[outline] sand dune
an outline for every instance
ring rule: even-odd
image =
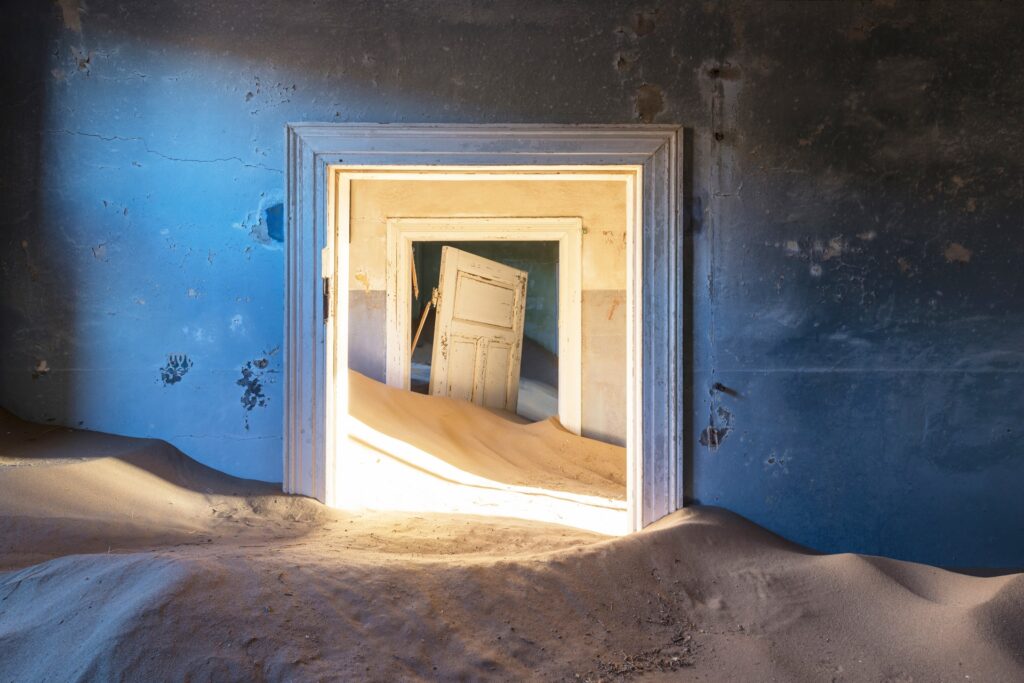
[[[626,453],[624,448],[577,436],[567,431],[553,418],[528,424],[514,416],[496,412],[466,402],[394,389],[350,370],[350,412],[356,419],[380,432],[395,436],[463,471],[498,482],[621,499],[625,499]]]
[[[569,433],[553,418],[530,424],[517,416],[442,397],[427,396],[390,387],[350,371],[350,416],[347,422],[348,437],[340,442],[336,471],[344,473],[337,482],[336,504],[355,510],[374,509],[486,515],[498,514],[529,520],[565,524],[601,533],[622,534],[629,530],[626,496],[626,449]]]
[[[164,443],[27,425],[7,416],[0,428],[0,632],[0,680],[617,680],[646,672],[645,680],[1011,681],[1024,679],[1024,574],[980,579],[904,562],[852,555],[816,556],[722,509],[694,508],[674,514],[641,533],[614,539],[554,525],[454,515],[353,514],[329,510],[312,501],[282,496],[266,485],[235,480],[203,467]]]
[[[260,536],[266,533],[267,524],[286,533],[289,528],[323,516],[324,508],[307,499],[282,497],[278,486],[234,478],[195,462],[167,443],[157,440],[125,438],[106,434],[32,425],[0,411],[0,553],[0,570],[29,558],[43,559],[75,552],[100,552],[109,549],[196,541],[223,527],[225,535],[244,535],[258,523]]]

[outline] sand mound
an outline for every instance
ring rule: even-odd
[[[395,436],[461,470],[496,482],[619,499],[625,499],[626,453],[624,448],[577,436],[565,430],[554,417],[527,425],[514,416],[486,409],[470,403],[394,389],[350,370],[350,412],[357,420],[382,433]]]
[[[159,442],[19,426],[0,449],[0,562],[12,569],[0,575],[0,680],[613,680],[647,672],[646,680],[959,680],[1011,681],[1024,679],[1020,634],[1024,631],[1024,574],[980,579],[907,563],[854,555],[816,556],[722,509],[695,508],[677,513],[641,533],[612,540],[552,525],[460,516],[339,513],[206,470]],[[96,538],[64,533],[79,523],[88,523]],[[36,479],[48,472],[49,491]],[[9,520],[32,519],[31,528]]]
[[[575,435],[563,429],[555,418],[531,424],[514,415],[488,410],[470,403],[397,390],[350,371],[350,416],[346,424],[348,436],[339,448],[337,470],[346,474],[337,481],[336,501],[347,508],[486,515],[497,514],[536,521],[564,524],[608,534],[622,534],[630,530],[625,491],[626,449]]]
[[[282,496],[278,486],[234,478],[200,464],[163,441],[120,437],[106,434],[32,425],[0,410],[0,553],[0,567],[25,560],[38,560],[73,552],[98,552],[116,548],[196,542],[213,534],[244,535],[258,523],[262,535],[269,524],[284,535],[303,521],[322,517],[325,509],[308,499]]]
[[[1024,591],[1024,574],[1018,574],[994,583],[994,591],[983,600],[979,600],[971,610],[971,614],[978,629],[989,638],[993,643],[1012,656],[1020,667],[1024,668]]]

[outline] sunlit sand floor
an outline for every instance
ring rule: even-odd
[[[30,425],[3,414],[0,433],[0,680],[615,680],[644,674],[644,680],[1024,681],[1024,574],[979,579],[920,565],[855,555],[818,555],[800,548],[727,511],[698,507],[679,512],[641,533],[614,538],[563,526],[510,519],[419,513],[352,513],[328,509],[309,499],[283,496],[274,486],[234,479],[199,465],[163,442]]]

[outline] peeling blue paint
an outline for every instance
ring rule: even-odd
[[[259,244],[269,248],[281,248],[277,245],[283,242],[284,230],[284,218],[283,203],[280,199],[280,192],[271,192],[269,193],[262,193],[256,209],[249,212],[244,220],[236,224],[236,227],[248,233],[253,240]]]
[[[702,431],[699,440],[701,445],[713,451],[718,449],[732,430],[733,416],[731,412],[722,406],[718,406],[710,415],[708,426]]]
[[[264,211],[264,221],[267,227],[267,232],[270,239],[279,243],[283,242],[284,238],[284,210],[283,203],[279,202],[268,207]]]
[[[193,366],[193,361],[183,354],[170,354],[166,364],[160,370],[160,377],[164,386],[168,386],[176,384],[181,381]]]
[[[241,376],[235,383],[244,389],[240,401],[243,408],[245,430],[249,431],[249,413],[258,407],[267,407],[270,398],[264,393],[264,385],[265,377],[268,372],[269,360],[266,356],[245,362],[241,370]]]

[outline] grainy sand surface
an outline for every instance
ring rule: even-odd
[[[725,510],[696,507],[675,514],[640,533],[614,539],[554,525],[458,515],[339,512],[302,498],[284,496],[273,486],[235,479],[206,468],[163,442],[44,427],[0,414],[0,681],[135,680],[139,681],[472,680],[612,680],[642,676],[645,680],[763,681],[1024,681],[1024,574],[979,579],[916,564],[855,555],[819,555],[806,551]]]

